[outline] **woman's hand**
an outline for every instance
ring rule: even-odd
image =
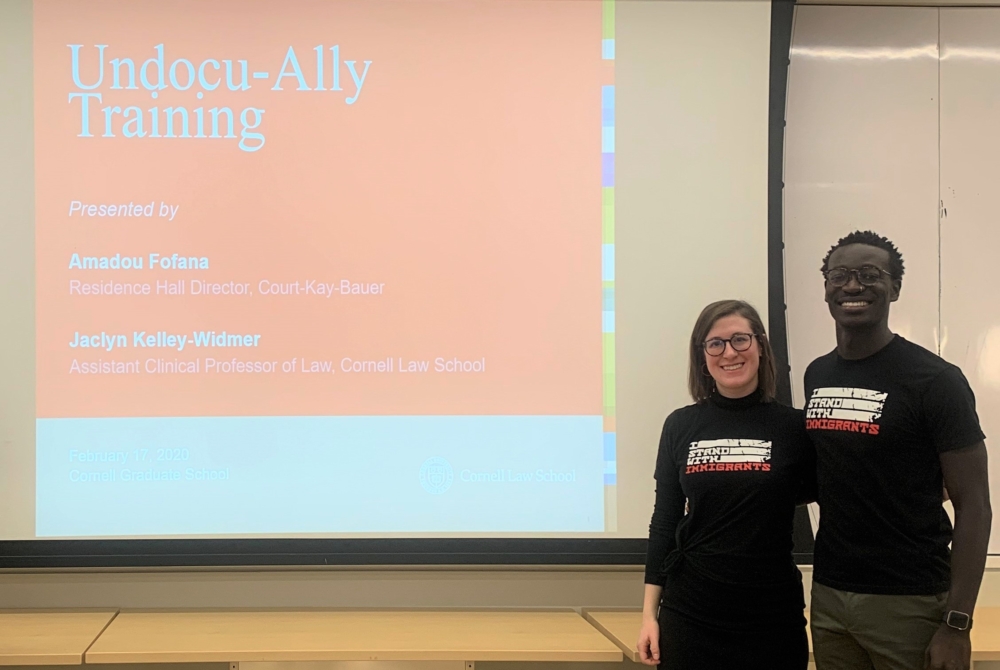
[[[658,665],[660,661],[659,636],[659,625],[655,618],[644,616],[637,645],[637,649],[642,663],[648,665]]]
[[[637,645],[637,649],[642,663],[648,665],[658,665],[660,661],[660,631],[657,617],[663,589],[659,584],[645,584],[642,615],[642,624]]]

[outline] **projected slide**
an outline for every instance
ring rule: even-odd
[[[531,0],[477,3],[385,0],[193,2],[35,2],[34,19],[37,323],[37,536],[53,537],[319,533],[585,532],[614,530],[614,3]]]

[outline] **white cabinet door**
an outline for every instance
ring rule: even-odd
[[[893,240],[904,254],[906,269],[901,299],[892,307],[890,325],[895,332],[935,351],[938,322],[938,12],[937,8],[798,6],[796,12],[791,49],[786,117],[784,223],[787,318],[793,397],[797,406],[803,406],[802,375],[810,361],[835,347],[834,324],[823,299],[822,259],[837,239],[854,230],[873,230]]]
[[[941,223],[941,290],[942,356],[961,367],[976,393],[978,413],[989,445],[1000,445],[1000,264],[1000,9],[995,8],[941,9],[940,24],[941,64],[941,113],[940,117],[942,218]],[[989,468],[995,510],[1000,499],[1000,459],[993,457]],[[1000,532],[993,530],[990,553],[1000,553]]]

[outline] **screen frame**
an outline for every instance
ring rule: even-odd
[[[0,541],[0,570],[72,569],[265,568],[454,567],[458,566],[585,567],[642,566],[646,559],[647,539],[418,539],[262,539],[52,540]],[[794,552],[796,564],[811,564],[812,552]]]

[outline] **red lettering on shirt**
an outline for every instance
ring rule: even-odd
[[[862,433],[870,435],[879,435],[879,425],[875,423],[871,423],[859,421],[819,419],[807,419],[806,424],[807,430],[832,430],[844,432],[851,432]]]

